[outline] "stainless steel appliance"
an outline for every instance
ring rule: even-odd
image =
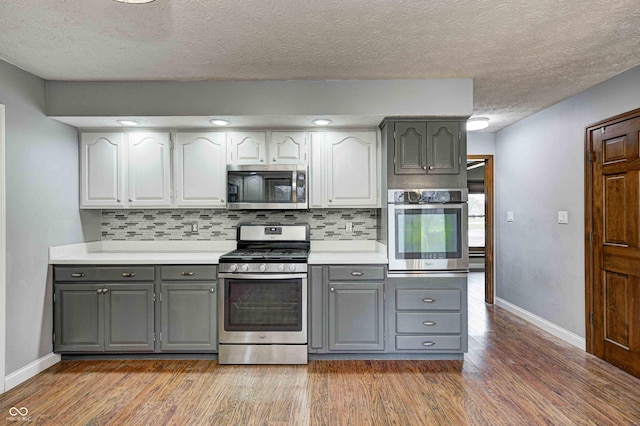
[[[429,189],[399,190],[388,190],[388,243],[389,273],[415,273],[437,271],[467,271],[469,262],[467,218],[468,214],[467,202],[468,196],[467,189]]]
[[[308,225],[239,225],[237,232],[238,249],[221,256],[219,263],[219,319],[218,323],[219,339],[219,351],[218,360],[220,364],[307,364],[307,262],[310,243]]]
[[[268,165],[264,166],[256,165],[227,165],[227,208],[232,209],[308,209],[307,184],[307,166],[301,165]]]

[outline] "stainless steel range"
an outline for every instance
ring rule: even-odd
[[[239,225],[237,232],[238,249],[221,256],[219,263],[219,351],[218,364],[307,364],[307,262],[310,243],[308,225]]]

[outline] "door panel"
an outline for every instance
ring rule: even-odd
[[[108,291],[104,292],[105,302],[105,350],[122,352],[143,351],[152,352],[154,348],[153,331],[154,327],[153,320],[153,284],[114,284],[104,286]]]
[[[426,174],[426,122],[398,122],[395,126],[395,132],[396,138],[395,143],[394,174]]]
[[[593,240],[593,272],[592,303],[593,315],[592,334],[593,354],[640,377],[640,249],[639,244],[640,176],[639,145],[640,117],[627,117],[621,121],[609,123],[588,130],[589,139],[594,156],[591,168],[593,187],[591,197]]]

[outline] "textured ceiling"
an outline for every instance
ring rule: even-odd
[[[276,80],[474,78],[474,116],[489,116],[493,123],[489,130],[496,130],[633,67],[640,64],[640,8],[637,0],[263,0],[158,0],[146,5],[124,4],[109,0],[0,0],[0,58],[47,80],[234,80],[253,79]]]

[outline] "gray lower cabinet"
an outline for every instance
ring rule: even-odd
[[[199,265],[187,266],[161,266],[161,316],[160,349],[164,352],[217,352],[217,308],[216,285],[216,267]]]
[[[384,265],[345,265],[317,266],[310,266],[309,282],[309,353],[333,353],[378,352],[385,350],[384,330],[384,283],[385,269]]]
[[[133,283],[129,284],[107,283],[79,284],[73,283],[56,283],[55,288],[54,323],[54,351],[59,352],[152,352],[154,348],[154,283]]]
[[[390,351],[395,352],[414,353],[412,352],[459,354],[467,352],[468,342],[467,309],[467,274],[444,274],[438,275],[418,277],[388,278],[388,287],[387,314],[389,318],[389,335],[392,339]]]

